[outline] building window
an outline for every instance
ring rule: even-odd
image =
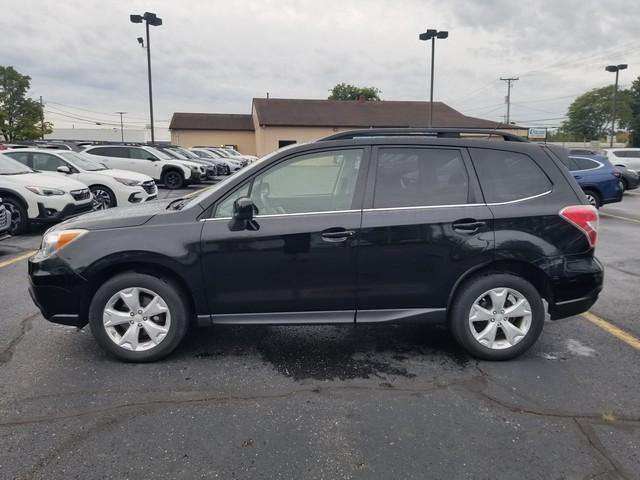
[[[279,148],[298,143],[294,140],[279,140],[278,143],[278,148]]]

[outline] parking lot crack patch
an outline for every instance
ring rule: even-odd
[[[126,403],[97,409],[78,411],[62,415],[48,415],[39,417],[10,419],[0,423],[0,427],[16,427],[92,416],[110,414],[114,412],[153,408],[168,405],[182,405],[202,403],[223,403],[239,401],[253,401],[276,400],[290,398],[302,394],[334,392],[339,391],[376,391],[395,394],[402,393],[412,394],[432,392],[445,389],[471,381],[473,379],[465,379],[444,383],[434,383],[426,385],[410,387],[398,387],[391,389],[385,386],[339,386],[318,388],[314,387],[292,390],[287,392],[275,394],[253,395],[203,395],[185,396],[185,398],[177,398]]]
[[[629,479],[633,477],[626,472],[625,472],[622,466],[611,456],[598,437],[596,432],[588,422],[574,418],[574,422],[581,433],[586,439],[591,448],[599,454],[598,457],[602,459],[606,462],[606,466],[621,479]]]
[[[28,332],[32,327],[32,321],[41,314],[37,312],[30,315],[23,319],[19,323],[19,331],[10,341],[8,345],[0,354],[0,365],[3,365],[11,361],[17,347],[22,340]]]

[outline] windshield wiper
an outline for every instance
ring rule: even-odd
[[[184,197],[180,197],[180,198],[175,199],[168,204],[166,208],[168,211],[168,209],[179,210],[183,207],[188,200],[188,199]]]

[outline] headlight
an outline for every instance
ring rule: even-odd
[[[122,178],[120,178],[114,177],[114,179],[120,183],[125,185],[128,186],[137,186],[141,184],[141,182],[140,181]]]
[[[34,193],[38,195],[44,196],[63,195],[66,193],[65,191],[53,188],[34,186],[26,186],[25,188]]]
[[[40,249],[36,254],[36,258],[41,260],[49,257],[69,244],[86,234],[89,231],[81,229],[70,229],[68,230],[62,230],[46,233],[42,241]]]

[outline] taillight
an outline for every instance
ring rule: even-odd
[[[560,216],[581,230],[586,236],[592,249],[595,248],[597,240],[598,226],[599,218],[597,209],[593,206],[589,205],[576,205],[563,208],[559,213]]]

